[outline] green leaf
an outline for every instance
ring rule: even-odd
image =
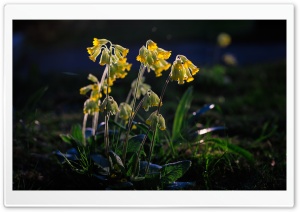
[[[112,151],[109,151],[109,160],[111,164],[111,167],[114,171],[119,172],[125,173],[125,168],[121,159],[117,154]]]
[[[172,139],[173,141],[177,139],[180,135],[182,127],[186,125],[186,121],[185,117],[186,117],[191,104],[192,99],[193,87],[189,87],[184,94],[181,99],[177,107],[174,118],[172,132]]]
[[[238,154],[242,156],[246,159],[251,163],[253,164],[254,162],[254,158],[252,154],[250,152],[243,148],[233,144],[229,143],[228,142],[221,139],[215,138],[209,138],[211,139],[206,139],[205,142],[213,142],[217,144],[223,149],[227,151],[229,151],[233,153]]]
[[[71,131],[71,135],[79,144],[83,144],[83,138],[81,126],[78,124],[74,125],[73,124]]]
[[[157,172],[161,172],[160,171],[162,168],[162,166],[158,166],[160,165],[150,163],[149,166],[148,174]],[[146,168],[148,163],[147,161],[140,161],[140,173],[143,177],[145,174]]]
[[[132,137],[128,140],[128,145],[127,152],[129,153],[138,152],[139,149],[142,143],[142,142],[146,135],[144,134],[139,134],[141,135],[137,135]]]
[[[161,174],[161,180],[162,184],[169,184],[174,182],[178,179],[183,176],[190,167],[191,165],[191,161],[185,160],[186,161],[181,161],[174,163],[167,164],[163,166],[162,165]]]
[[[65,135],[66,134],[60,134],[60,138],[65,142],[71,145],[74,144],[72,142],[72,138],[69,134]]]

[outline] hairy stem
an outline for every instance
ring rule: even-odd
[[[148,161],[147,166],[145,173],[145,175],[147,174],[149,167],[151,159],[154,146],[154,140],[156,135],[157,127],[157,125],[154,130],[150,146],[150,152]],[[165,82],[165,83],[160,96],[160,101],[158,105],[157,114],[158,116],[159,114],[159,113],[161,106],[162,100],[166,90],[168,84],[170,80],[170,73],[166,81]]]
[[[132,123],[134,118],[136,114],[136,112],[139,108],[143,99],[141,101],[139,106],[135,110],[136,96],[139,84],[141,78],[144,73],[145,67],[143,64],[141,64],[135,88],[134,96],[133,100],[132,109],[136,111],[129,117],[128,126],[125,139],[123,146],[122,162],[125,164],[126,157],[128,144],[128,140],[131,129]]]
[[[133,173],[137,172],[136,171],[136,170],[138,163],[140,155],[142,148],[143,147],[148,136],[148,134],[150,130],[150,126],[149,126],[145,135],[145,137],[144,137],[142,142],[139,148],[139,150],[137,154],[137,158],[134,165]]]
[[[82,132],[83,138],[84,146],[86,146],[86,135],[85,137],[86,126],[88,115],[89,114],[85,114],[83,119],[83,123]]]

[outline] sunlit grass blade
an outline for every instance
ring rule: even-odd
[[[179,137],[181,133],[182,127],[185,126],[186,122],[185,116],[186,118],[187,114],[187,113],[190,108],[191,102],[192,101],[193,87],[189,87],[184,94],[181,99],[176,110],[173,123],[172,134],[172,141],[173,141]]]
[[[254,159],[253,155],[250,152],[243,148],[233,144],[229,143],[228,142],[221,139],[215,138],[208,138],[210,139],[206,139],[205,142],[212,142],[216,144],[220,147],[226,151],[230,151],[231,152],[239,155],[243,157],[249,161],[252,165],[254,163]]]

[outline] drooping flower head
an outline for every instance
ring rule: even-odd
[[[152,90],[148,90],[145,96],[145,99],[144,99],[142,107],[143,107],[145,111],[148,111],[149,109],[149,107],[158,106],[160,101],[160,99],[157,94],[155,94]],[[159,104],[162,105],[162,103]]]
[[[124,102],[120,104],[119,108],[120,112],[119,113],[119,117],[124,120],[128,120],[131,115],[132,111],[132,107],[128,104]]]
[[[127,71],[130,71],[132,64],[130,64],[127,62],[127,58],[120,58],[117,63],[115,63],[111,64],[110,69],[110,77],[113,81],[118,78],[124,78],[127,74],[126,70]]]
[[[198,68],[189,60],[184,56],[182,55],[178,55],[173,63],[172,68],[171,66],[171,71],[170,76],[172,81],[173,80],[178,81],[178,84],[184,84],[185,80],[187,82],[193,81],[194,79],[192,76],[199,72],[199,68]]]
[[[99,106],[97,102],[93,100],[89,99],[87,99],[84,104],[84,106],[83,113],[85,114],[94,115],[94,113],[99,112]]]
[[[107,111],[110,115],[114,115],[119,112],[118,104],[117,103],[113,98],[112,96],[108,96],[108,99],[107,97],[105,98],[100,106],[100,111],[103,112],[104,110],[108,110]]]
[[[146,121],[146,124],[150,126],[150,129],[154,131],[156,127],[157,126],[158,126],[160,130],[165,130],[166,128],[165,121],[164,117],[160,114],[157,114],[157,111],[154,111],[148,118]]]
[[[93,101],[98,102],[102,96],[102,94],[100,92],[100,84],[98,80],[94,75],[90,74],[89,73],[88,78],[89,80],[93,82],[93,84],[88,85],[84,87],[80,88],[80,94],[82,95],[86,95],[90,90],[91,92],[90,97],[89,99]]]
[[[112,44],[109,40],[105,39],[102,39],[94,38],[93,43],[93,47],[89,47],[88,46],[87,51],[90,56],[88,57],[94,62],[95,62],[97,58],[101,53],[99,65],[100,64],[102,66],[107,65],[111,65],[112,63],[116,63],[121,59],[126,57],[129,51],[128,49],[123,47],[120,45],[116,44]],[[109,42],[110,46],[108,47],[107,45]]]
[[[156,43],[151,40],[146,41],[146,46],[142,46],[139,51],[139,54],[136,59],[142,63],[147,67],[148,73],[151,70],[155,71],[156,77],[162,76],[161,72],[168,69],[170,66],[168,62],[165,60],[169,59],[170,55],[171,55],[171,51],[167,51],[163,49],[158,47]]]

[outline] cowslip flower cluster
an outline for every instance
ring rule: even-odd
[[[101,54],[100,58],[99,63],[101,66],[109,66],[110,70],[109,75],[109,79],[111,83],[109,83],[109,86],[112,86],[114,81],[119,78],[123,78],[127,75],[126,71],[130,71],[132,64],[129,64],[126,57],[129,51],[128,49],[123,47],[120,45],[116,44],[112,44],[109,40],[105,39],[102,39],[94,38],[93,45],[93,47],[88,47],[87,50],[90,56],[88,57],[94,62],[95,62],[98,56]],[[110,44],[109,49],[107,45],[107,44]]]
[[[156,77],[162,76],[161,72],[167,70],[172,65],[166,61],[170,57],[171,53],[171,51],[167,51],[163,49],[158,47],[156,43],[151,40],[146,41],[146,46],[142,46],[139,51],[139,54],[136,59],[146,66],[148,71],[152,70],[156,73]]]
[[[178,84],[184,84],[186,80],[186,82],[190,82],[194,80],[193,75],[195,75],[198,71],[199,73],[199,68],[198,68],[189,60],[184,56],[182,55],[178,55],[172,65],[171,70],[170,76],[171,80],[178,81]]]
[[[88,78],[89,80],[93,82],[94,83],[81,88],[80,90],[80,94],[82,95],[86,95],[87,93],[91,91],[90,97],[85,101],[83,110],[84,114],[86,114],[93,115],[94,113],[99,111],[100,97],[101,99],[102,95],[100,91],[100,84],[98,80],[94,75],[90,74],[89,73]]]

